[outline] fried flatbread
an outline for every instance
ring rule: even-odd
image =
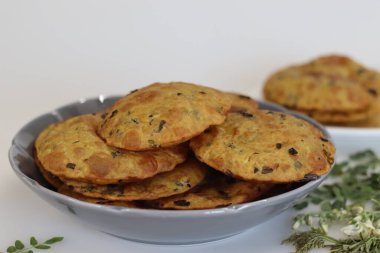
[[[104,115],[104,119],[98,129],[99,134],[104,138],[109,145],[135,151],[154,149],[161,147],[166,147],[178,144],[184,142],[201,133],[211,125],[216,125],[220,124],[225,120],[225,116],[230,107],[230,102],[228,96],[221,92],[211,88],[187,83],[177,82],[171,83],[155,83],[139,90],[133,92],[117,101]]]
[[[40,133],[35,143],[37,161],[38,160],[44,169],[56,176],[67,179],[99,184],[110,184],[140,180],[151,177],[159,173],[172,170],[177,164],[181,163],[186,159],[187,153],[187,144],[183,144],[171,147],[150,151],[138,152],[126,151],[108,146],[96,133],[97,127],[101,121],[100,115],[82,115],[51,125]]]
[[[214,179],[198,188],[193,191],[165,198],[163,198],[148,202],[148,204],[156,208],[163,209],[194,210],[192,209],[206,209],[222,207],[253,201],[258,199],[270,190],[273,186],[273,184],[265,183],[256,183],[240,181],[235,180],[226,176],[216,175]]]
[[[227,93],[231,101],[231,107],[230,111],[240,111],[255,112],[259,107],[258,103],[255,100],[248,96],[243,95],[238,93],[234,93],[230,92],[231,93]]]
[[[100,198],[93,198],[85,196],[72,190],[72,188],[65,185],[62,185],[62,186],[58,188],[58,192],[67,196],[83,201],[96,204],[119,206],[131,208],[139,208],[140,206],[135,203],[131,201],[113,201]]]
[[[264,86],[264,95],[267,100],[283,105],[287,107],[294,108],[301,110],[327,112],[341,112],[362,111],[369,108],[374,99],[372,94],[357,81],[345,78],[338,75],[328,75],[315,71],[305,71],[302,67],[290,67],[275,73],[269,77]]]
[[[195,159],[191,159],[179,165],[172,171],[159,174],[151,178],[137,182],[124,184],[104,185],[98,185],[73,181],[64,180],[64,183],[72,187],[73,191],[77,192],[85,196],[105,199],[110,200],[120,200],[124,201],[139,200],[144,200],[155,199],[185,192],[200,184],[204,179],[208,171],[207,166],[199,162]]]
[[[253,113],[229,113],[226,120],[222,125],[214,126],[195,138],[191,140],[190,146],[199,159],[213,168],[233,177],[248,181],[275,182],[287,182],[298,181],[313,175],[321,176],[330,170],[335,152],[335,148],[329,140],[325,138],[321,132],[306,121],[285,113],[262,110]]]

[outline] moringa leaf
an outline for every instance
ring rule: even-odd
[[[7,249],[7,253],[12,253],[17,251],[17,248],[14,246],[9,246]]]
[[[30,239],[30,245],[34,246],[38,244],[38,242],[34,236],[33,235]]]
[[[48,245],[43,244],[39,244],[39,245],[34,246],[34,248],[39,249],[48,249],[52,248]]]
[[[17,250],[20,250],[25,248],[24,244],[19,240],[16,240],[15,242],[15,246]]]
[[[65,238],[63,237],[51,237],[53,238],[47,240],[43,243],[39,245],[37,239],[33,236],[29,239],[30,246],[26,247],[22,241],[18,240],[15,241],[14,245],[9,246],[6,251],[8,253],[33,253],[32,247],[33,248],[43,250],[49,249],[52,247],[48,245],[50,245],[61,241]]]
[[[62,241],[64,238],[65,237],[54,237],[44,242],[44,244],[48,244],[50,245],[55,243],[58,242]]]

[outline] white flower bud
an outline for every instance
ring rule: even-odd
[[[374,223],[374,227],[376,228],[380,228],[380,220],[376,220]]]
[[[373,225],[372,221],[369,219],[368,218],[365,222],[361,223],[363,227],[368,228],[366,229],[374,230],[375,228]]]
[[[355,225],[348,225],[348,226],[341,228],[341,231],[345,234],[349,236],[354,236],[359,235],[362,230],[363,230],[362,227]]]
[[[328,224],[324,223],[322,223],[320,224],[322,228],[325,233],[328,233],[328,228],[329,230]]]
[[[351,208],[352,212],[357,215],[362,213],[364,210],[362,206],[356,205],[352,207]]]
[[[313,222],[313,220],[312,216],[308,215],[310,216],[307,216],[306,223],[306,225],[311,226]]]
[[[300,224],[300,223],[301,222],[297,221],[293,224],[292,228],[295,230],[297,230],[299,228]]]
[[[373,229],[373,234],[379,236],[380,234],[380,229],[375,229],[374,231]]]
[[[353,221],[355,221],[356,223],[361,222],[362,218],[363,217],[359,215],[355,217],[354,216]]]

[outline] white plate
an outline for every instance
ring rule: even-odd
[[[349,154],[355,153],[355,152],[366,149],[372,149],[375,153],[380,154],[380,128],[364,128],[342,127],[327,127],[327,131],[329,132],[332,137],[333,141],[336,146],[337,152],[337,157],[343,157]]]

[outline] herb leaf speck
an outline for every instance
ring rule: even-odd
[[[180,206],[190,206],[191,203],[189,201],[185,200],[177,200],[173,202],[175,205]]]
[[[109,118],[113,118],[118,112],[118,110],[114,110],[114,112],[113,110]]]
[[[75,169],[76,165],[75,163],[67,163],[66,166],[66,168],[73,169]]]
[[[273,172],[273,168],[272,168],[268,166],[263,166],[261,172],[261,174],[268,174]]]
[[[289,154],[292,155],[297,155],[298,153],[299,152],[295,149],[294,148],[290,148],[288,151]]]
[[[159,124],[158,128],[156,132],[158,133],[161,132],[164,127],[166,123],[166,121],[165,120],[161,120]]]

